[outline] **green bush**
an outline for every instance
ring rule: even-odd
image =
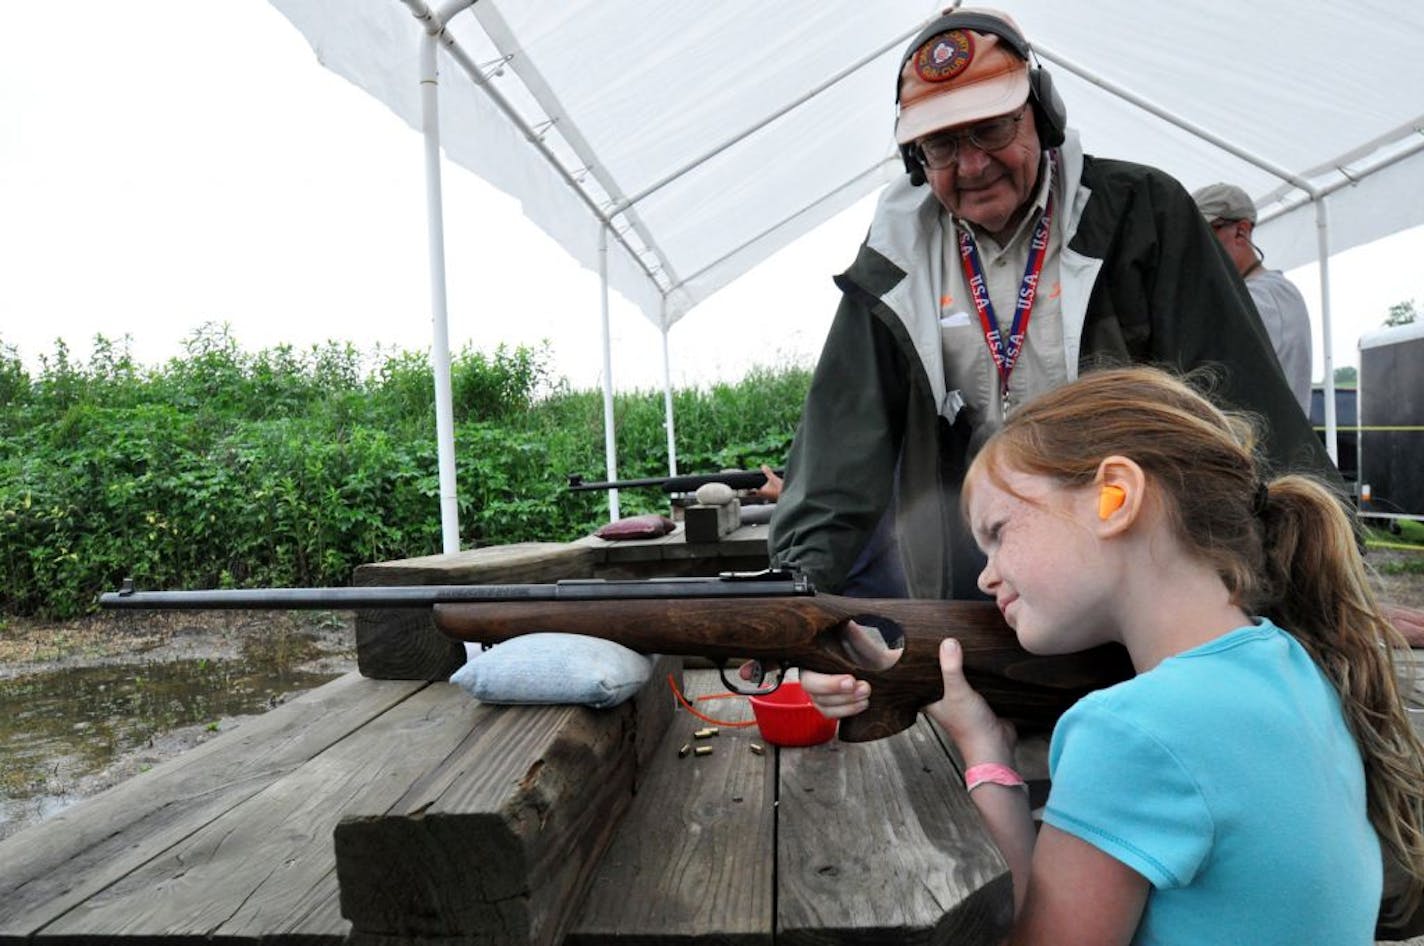
[[[97,338],[89,361],[79,361],[60,343],[31,378],[13,349],[0,344],[0,575],[0,614],[68,618],[92,609],[99,593],[129,576],[150,589],[349,584],[355,565],[435,553],[441,545],[433,386],[428,355],[406,352],[361,353],[335,341],[302,351],[284,345],[252,354],[242,351],[226,326],[207,325],[187,339],[184,355],[152,370],[134,364],[125,341]],[[567,491],[567,474],[603,477],[603,400],[597,391],[573,391],[550,375],[548,350],[500,347],[491,355],[465,349],[451,358],[462,545],[571,540],[596,529],[606,511],[605,494]],[[674,392],[680,470],[691,472],[783,462],[809,381],[807,369],[757,369],[741,382]],[[662,476],[667,472],[663,393],[622,393],[615,398],[621,477]],[[654,489],[622,493],[624,513],[666,509],[666,497]]]

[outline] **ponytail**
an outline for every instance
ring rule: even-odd
[[[1271,482],[1263,513],[1265,566],[1258,610],[1292,633],[1315,660],[1339,694],[1346,722],[1359,745],[1366,773],[1368,813],[1384,848],[1387,862],[1406,876],[1406,885],[1390,912],[1409,917],[1424,898],[1424,750],[1408,719],[1393,653],[1409,646],[1380,611],[1359,553],[1355,530],[1334,493],[1304,476],[1286,476]]]

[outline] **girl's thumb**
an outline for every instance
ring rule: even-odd
[[[945,697],[956,696],[970,688],[963,674],[963,652],[957,640],[953,638],[947,638],[942,641],[939,651],[939,659],[943,678]]]

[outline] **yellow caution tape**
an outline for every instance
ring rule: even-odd
[[[1424,553],[1424,546],[1399,543],[1385,542],[1367,538],[1366,543],[1367,547],[1374,548],[1394,549]]]

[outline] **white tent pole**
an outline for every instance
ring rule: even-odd
[[[436,60],[437,34],[428,32],[421,38],[420,79],[426,184],[430,290],[433,329],[432,362],[435,390],[442,548],[447,555],[460,551],[451,382],[451,370],[448,333],[438,110],[438,84]]]
[[[1331,317],[1331,302],[1329,272],[1329,220],[1326,199],[1322,196],[1315,200],[1319,269],[1323,349],[1324,418],[1326,430],[1325,444],[1331,460],[1339,465],[1334,371],[1333,364]]]
[[[670,371],[669,329],[667,315],[667,300],[665,295],[662,300],[662,309],[660,315],[660,329],[662,337],[663,371],[665,402],[665,426],[667,439],[669,476],[678,476],[674,418],[673,398]]]
[[[601,225],[599,229],[598,255],[601,299],[603,361],[603,391],[606,467],[607,481],[617,480],[617,454],[612,377],[611,342],[607,253],[607,245],[608,225]],[[620,517],[618,489],[609,489],[608,493],[610,522],[617,521]]]

